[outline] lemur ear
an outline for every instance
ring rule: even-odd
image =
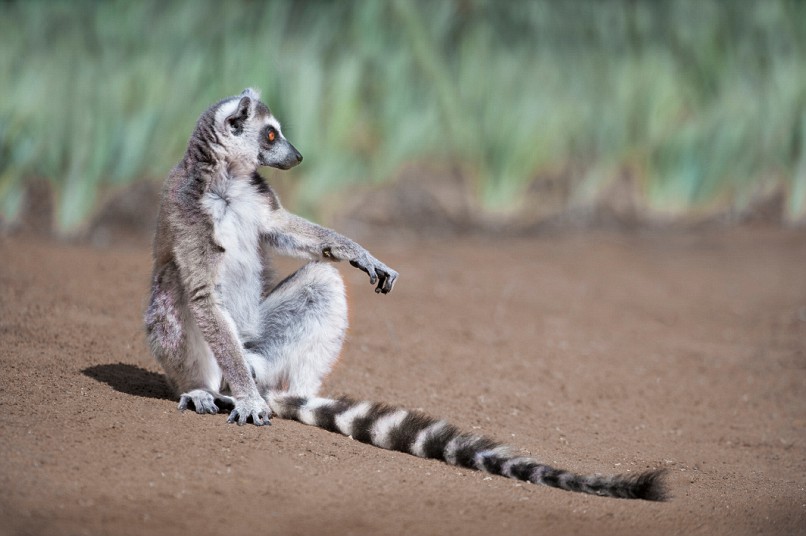
[[[246,96],[251,98],[254,100],[260,100],[260,95],[259,91],[251,87],[244,89],[240,96]]]
[[[230,115],[226,119],[226,123],[231,129],[233,134],[238,135],[242,133],[244,123],[248,118],[251,104],[251,100],[249,96],[243,96],[240,100],[237,109]]]

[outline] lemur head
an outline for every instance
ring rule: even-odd
[[[225,153],[225,158],[242,163],[254,164],[254,166],[268,166],[286,170],[299,164],[303,157],[295,147],[283,136],[280,125],[266,105],[260,101],[259,93],[248,87],[240,95],[221,101],[215,112],[215,128],[220,134],[217,141]]]

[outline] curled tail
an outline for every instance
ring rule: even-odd
[[[611,497],[663,501],[667,498],[663,480],[664,470],[650,471],[635,475],[602,476],[598,475],[581,475],[547,466],[533,459],[513,454],[512,449],[485,437],[461,432],[454,426],[421,413],[367,401],[358,402],[348,399],[305,398],[281,395],[269,399],[270,408],[280,417],[294,420],[348,436],[356,440],[386,449],[408,453],[419,457],[440,459],[450,464],[529,482],[572,491]]]

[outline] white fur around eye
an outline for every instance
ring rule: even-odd
[[[277,133],[278,137],[282,137],[282,132],[280,123],[272,116],[269,116],[267,119],[266,124],[271,127],[274,128]]]

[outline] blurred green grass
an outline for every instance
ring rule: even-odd
[[[27,180],[47,179],[55,192],[55,231],[69,235],[84,226],[102,191],[139,180],[161,180],[181,156],[196,118],[208,105],[249,85],[258,88],[306,159],[293,173],[298,183],[295,209],[315,214],[320,199],[352,185],[389,181],[405,163],[437,162],[470,178],[481,206],[492,212],[523,210],[523,194],[535,178],[561,170],[565,206],[585,205],[628,170],[646,211],[673,217],[710,209],[743,210],[763,191],[782,190],[787,220],[803,221],[806,205],[806,3],[791,1],[738,2],[713,0],[651,1],[498,1],[492,0],[291,2],[290,1],[0,2],[0,218],[11,223],[18,216]]]

